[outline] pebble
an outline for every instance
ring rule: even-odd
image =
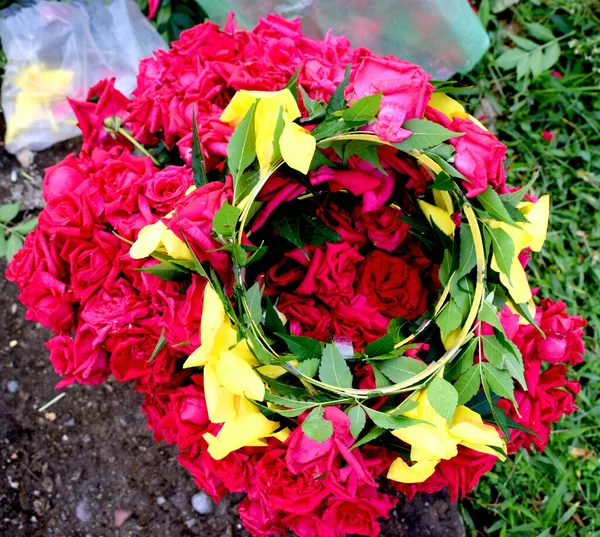
[[[72,418],[64,422],[64,426],[70,427],[75,425],[75,423],[76,423],[74,418]]]
[[[11,340],[9,343],[9,347],[12,348],[16,347],[18,345],[18,341],[16,340]]]
[[[192,519],[189,519],[184,522],[184,524],[189,528],[187,529],[191,529],[196,523],[196,521]]]
[[[158,505],[161,506],[167,503],[166,497],[160,496],[156,499]]]
[[[86,500],[82,500],[77,504],[76,509],[76,516],[80,521],[85,522],[90,522],[92,518],[92,514],[91,514],[88,502]]]
[[[67,442],[68,442],[69,438],[68,435],[64,434],[62,437],[62,441]]]
[[[191,501],[192,506],[195,511],[201,514],[209,514],[213,511],[214,505],[213,501],[207,493],[203,491],[200,491],[192,496]]]
[[[120,528],[127,519],[132,515],[132,511],[123,509],[118,509],[114,511],[114,525],[116,528]]]
[[[12,380],[11,380],[7,382],[7,389],[9,393],[16,393],[18,389],[19,385],[18,381]]]

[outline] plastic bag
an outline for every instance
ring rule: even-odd
[[[448,79],[456,72],[466,72],[473,68],[489,46],[489,37],[467,0],[198,0],[209,17],[216,22],[223,23],[231,9],[236,13],[236,22],[247,28],[253,27],[261,17],[271,13],[278,13],[287,18],[298,17],[303,20],[303,32],[310,37],[322,39],[330,27],[336,35],[345,34],[354,47],[365,46],[378,55],[392,54],[421,66],[436,79]]]
[[[5,144],[6,150],[14,154],[23,149],[40,150],[79,134],[75,117],[66,99],[67,96],[80,100],[85,99],[88,88],[103,78],[116,78],[116,87],[127,95],[133,90],[140,60],[151,55],[153,50],[166,47],[164,41],[143,15],[133,0],[114,0],[108,3],[103,0],[95,0],[91,2],[81,1],[67,3],[42,1],[28,7],[13,6],[0,12],[0,37],[4,51],[8,60],[2,88],[2,105],[7,125]]]

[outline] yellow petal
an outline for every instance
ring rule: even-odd
[[[478,444],[501,447],[503,446],[503,441],[498,432],[493,426],[484,423],[480,415],[465,406],[459,406],[456,410],[453,422],[453,426],[450,430],[450,435],[461,443],[467,442],[471,444]]]
[[[237,414],[235,395],[220,384],[216,373],[214,364],[208,363],[204,369],[204,389],[206,405],[209,418],[212,423],[222,423],[233,419]]]
[[[423,482],[432,476],[439,461],[430,461],[418,462],[409,467],[406,462],[399,457],[398,457],[389,468],[387,476],[388,479],[403,483],[419,483]]]
[[[246,446],[263,446],[267,444],[260,439],[270,436],[280,425],[276,422],[269,421],[262,413],[257,414],[248,414],[239,416],[225,423],[219,432],[216,437],[210,433],[206,433],[203,437],[209,445],[208,452],[215,460],[219,460],[225,457],[230,453]]]
[[[267,170],[272,162],[274,153],[274,145],[275,132],[281,106],[275,99],[260,99],[256,109],[255,123],[256,149],[257,158],[259,162],[261,170]]]
[[[493,255],[491,265],[492,269],[499,273],[500,280],[507,289],[512,299],[519,304],[528,302],[532,298],[532,294],[525,271],[522,266],[516,255],[514,258],[510,270],[510,281],[508,276],[501,272],[498,266],[495,255]]]
[[[203,307],[200,331],[202,347],[206,356],[210,358],[213,352],[216,336],[219,330],[226,320],[226,312],[220,298],[214,289],[211,284],[207,284],[205,288],[203,300]]]
[[[260,401],[264,400],[265,388],[263,381],[253,368],[241,357],[231,351],[221,352],[219,359],[216,364],[216,373],[221,384],[228,390],[237,395],[243,395],[254,400]]]
[[[447,191],[443,191],[435,189],[433,189],[433,195],[436,206],[445,210],[451,215],[454,213],[454,209],[451,196]]]
[[[452,220],[449,213],[445,210],[422,200],[418,200],[418,204],[429,223],[432,220],[438,228],[444,233],[450,237],[453,237],[456,226]]]
[[[271,436],[282,442],[286,441],[290,433],[289,427],[288,429],[287,427],[283,429],[272,434]]]
[[[247,93],[254,98],[264,100],[269,100],[275,103],[277,112],[282,105],[284,109],[284,114],[288,116],[292,120],[294,120],[301,116],[301,114],[297,104],[290,90],[286,88],[282,90],[272,92],[264,91],[248,91]]]
[[[187,245],[170,229],[165,229],[162,235],[162,239],[161,240],[166,250],[168,255],[174,259],[187,260],[193,260],[193,257]]]
[[[536,203],[524,202],[519,204],[518,208],[528,220],[529,222],[523,224],[524,230],[528,232],[532,238],[529,245],[532,251],[540,251],[545,240],[547,233],[550,205],[550,195],[543,195]]]
[[[208,362],[208,358],[205,354],[202,346],[198,348],[188,357],[183,366],[183,368],[196,367],[200,367],[205,366]]]
[[[130,255],[132,259],[143,259],[149,256],[158,249],[161,243],[161,239],[166,226],[163,222],[159,220],[153,224],[148,225],[141,229],[135,242],[130,249]]]
[[[419,424],[399,429],[392,431],[393,435],[410,445],[419,449],[427,451],[433,456],[440,459],[449,459],[457,455],[456,442],[450,436],[446,428],[443,429],[426,424]]]
[[[432,159],[428,156],[416,150],[411,153],[417,160],[421,165],[430,170],[437,175],[443,171],[441,167]]]
[[[256,101],[256,97],[252,96],[251,92],[240,90],[235,94],[230,102],[223,112],[220,118],[220,121],[231,124],[233,126],[237,126],[239,123],[247,113],[252,105]]]
[[[445,349],[448,350],[452,348],[458,342],[458,338],[462,329],[460,327],[447,334],[441,334],[443,344]]]
[[[257,369],[261,374],[270,378],[275,379],[281,376],[287,372],[282,366],[274,365],[263,365]],[[296,364],[297,366],[297,361]]]
[[[282,158],[291,168],[299,171],[304,174],[308,173],[310,165],[316,149],[316,139],[306,129],[284,117],[285,126],[279,141]]]
[[[456,116],[459,117],[464,118],[468,116],[464,108],[461,104],[444,93],[438,92],[434,92],[429,100],[428,105],[442,113],[449,119],[451,119]]]

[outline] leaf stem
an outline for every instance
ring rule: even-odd
[[[157,159],[149,153],[147,149],[130,134],[127,130],[122,127],[120,127],[117,132],[122,135],[131,143],[141,152],[148,157],[150,157],[152,161],[155,166],[159,166],[159,163]]]

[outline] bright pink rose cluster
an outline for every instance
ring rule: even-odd
[[[80,153],[47,170],[42,191],[47,204],[34,231],[12,261],[7,276],[21,288],[20,300],[28,307],[27,318],[49,327],[56,333],[47,345],[62,388],[74,382],[97,384],[112,374],[119,381],[134,381],[135,389],[144,394],[143,409],[156,439],[178,445],[180,463],[190,470],[197,484],[217,500],[228,492],[247,492],[238,510],[246,527],[255,536],[282,534],[290,527],[298,536],[379,535],[378,518],[387,516],[397,499],[380,491],[377,483],[397,454],[369,444],[353,451],[349,417],[337,407],[328,407],[324,417],[333,423],[334,435],[322,444],[307,438],[298,426],[284,443],[271,438],[267,448],[243,448],[218,461],[209,457],[203,435],[221,428],[208,420],[202,374],[181,367],[184,360],[198,345],[205,281],[197,274],[182,282],[165,281],[140,270],[157,263],[154,259],[132,260],[128,250],[141,228],[160,219],[178,234],[182,231],[201,262],[208,261],[225,283],[231,284],[230,258],[213,235],[213,216],[233,195],[231,177],[209,183],[186,195],[194,180],[191,165],[193,114],[196,118],[207,173],[223,173],[232,128],[218,119],[237,89],[274,90],[283,88],[297,70],[299,84],[313,98],[327,102],[343,78],[347,63],[352,65],[346,97],[351,100],[382,92],[381,112],[371,129],[382,138],[397,143],[411,134],[400,126],[406,119],[430,117],[465,135],[453,140],[456,168],[465,175],[471,196],[491,185],[501,192],[506,188],[504,169],[505,147],[492,135],[468,119],[442,119],[427,105],[433,89],[428,76],[417,66],[393,57],[379,58],[364,49],[351,49],[346,39],[328,34],[322,42],[303,37],[299,22],[268,15],[253,31],[238,31],[231,19],[222,31],[210,22],[184,32],[169,52],[157,51],[155,57],[142,61],[133,98],[127,99],[107,80],[91,88],[87,102],[72,102],[85,141]],[[344,335],[358,350],[384,334],[391,318],[416,319],[424,312],[439,287],[437,268],[425,256],[400,217],[404,209],[385,205],[396,187],[423,194],[430,177],[420,167],[384,148],[379,155],[385,173],[353,156],[344,171],[323,167],[309,174],[313,186],[327,181],[332,192],[344,189],[355,195],[353,206],[338,205],[333,196],[317,215],[343,238],[340,242],[308,247],[310,260],[298,248],[258,277],[263,278],[268,292],[279,297],[278,307],[290,322],[292,332],[322,340]],[[578,384],[566,379],[566,365],[581,361],[583,320],[567,315],[562,304],[544,300],[536,318],[549,337],[542,339],[534,328],[520,325],[508,312],[501,319],[524,356],[528,391],[517,391],[521,416],[504,400],[510,416],[539,435],[513,431],[511,449],[547,444],[549,424],[573,410]],[[421,485],[396,485],[406,495],[449,487],[453,498],[468,493],[497,458],[461,447],[458,456],[439,464],[434,475]],[[155,166],[150,158],[132,155],[133,145],[121,134],[109,135],[104,128],[104,119],[117,114],[139,142],[180,154],[180,165]],[[305,190],[297,181],[275,175],[260,195],[263,206],[254,223],[256,229],[286,200],[294,199]],[[361,387],[374,387],[371,365],[362,369]],[[150,361],[161,335],[167,342]],[[164,218],[177,205],[177,218]]]

